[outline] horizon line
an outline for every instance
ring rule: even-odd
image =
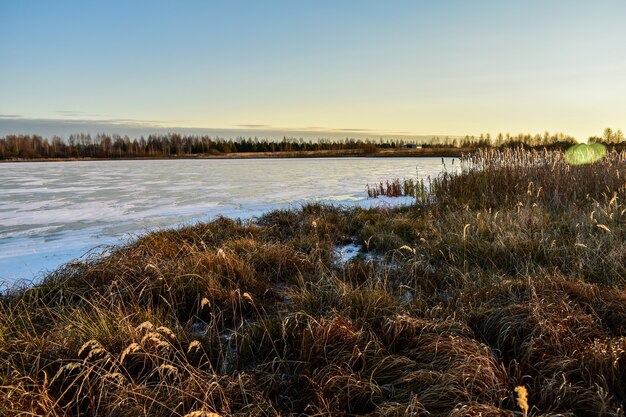
[[[323,139],[327,137],[358,138],[447,138],[479,137],[482,135],[495,137],[499,134],[510,134],[511,136],[526,135],[560,134],[580,140],[575,136],[562,132],[553,132],[545,131],[532,133],[528,132],[510,133],[501,131],[495,134],[487,131],[479,133],[451,134],[424,134],[399,131],[364,128],[329,128],[317,126],[295,127],[282,127],[265,124],[240,124],[229,127],[216,127],[170,126],[146,120],[122,118],[98,119],[68,119],[27,117],[13,114],[0,114],[0,135],[38,135],[48,137],[59,136],[63,138],[73,134],[118,134],[130,136],[145,136],[153,134],[175,133],[218,136],[228,134],[232,137],[253,136],[257,137],[263,134],[265,139],[292,134],[300,135],[301,138],[310,138]]]

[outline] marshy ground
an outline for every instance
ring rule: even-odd
[[[521,385],[528,390],[529,415],[623,416],[626,396],[626,155],[612,152],[594,165],[570,166],[560,152],[484,151],[464,158],[464,171],[433,179],[427,187],[420,187],[416,205],[393,209],[361,209],[309,204],[298,210],[271,212],[251,223],[220,218],[210,223],[149,234],[103,258],[66,266],[49,275],[40,285],[10,292],[0,299],[0,410],[2,415],[93,416],[299,416],[498,416],[523,415],[514,390]]]

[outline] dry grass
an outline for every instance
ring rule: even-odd
[[[15,290],[0,297],[0,414],[10,416],[206,416],[511,416],[581,415],[622,416],[626,400],[626,256],[625,155],[613,153],[591,166],[568,167],[561,154],[506,150],[502,153],[483,152],[463,159],[463,172],[434,179],[420,191],[415,207],[368,210],[309,205],[297,210],[271,212],[251,224],[222,218],[210,223],[150,234],[113,251],[109,256],[63,267],[35,287]],[[335,248],[350,243],[359,245],[362,253],[345,264],[338,259]],[[520,386],[527,392],[526,411]]]

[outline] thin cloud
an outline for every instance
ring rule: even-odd
[[[111,124],[116,125],[121,124],[142,125],[157,127],[162,127],[168,124],[181,123],[185,120],[168,120],[164,121],[160,120],[154,120],[108,117],[104,115],[91,113],[75,110],[56,110],[53,112],[67,118],[28,118],[28,120],[50,122],[89,124]],[[73,117],[82,116],[78,118]]]
[[[82,111],[68,110],[56,110],[55,113],[58,114],[66,116],[81,116],[86,114],[86,113]]]
[[[267,128],[269,129],[274,128],[270,125],[264,124],[238,124],[240,125],[235,125],[236,127],[249,128],[261,128],[265,129]]]
[[[349,128],[331,128],[319,126],[291,127],[283,127],[264,124],[239,124],[234,126],[249,129],[259,129],[264,131],[269,130],[278,130],[288,132],[311,132],[309,131],[317,132],[340,133],[351,132],[365,134],[375,134],[388,133],[377,129]]]
[[[162,121],[124,118],[99,118],[82,118],[78,119],[70,118],[29,118],[27,119],[21,118],[21,120],[28,120],[40,122],[49,122],[67,124],[75,124],[88,125],[92,124],[105,125],[127,125],[151,127],[162,127],[169,123],[178,123],[182,121],[174,120]],[[69,115],[71,111],[67,111],[67,115]],[[77,116],[80,112],[76,112]]]
[[[331,130],[341,132],[369,132],[373,133],[380,132],[380,130],[374,129],[369,129],[349,128],[337,128],[335,129],[328,129]]]

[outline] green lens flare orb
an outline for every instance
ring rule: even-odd
[[[581,165],[594,163],[606,155],[606,147],[599,143],[591,143],[589,144],[578,144],[571,147],[565,152],[565,158],[568,163],[572,165]]]

